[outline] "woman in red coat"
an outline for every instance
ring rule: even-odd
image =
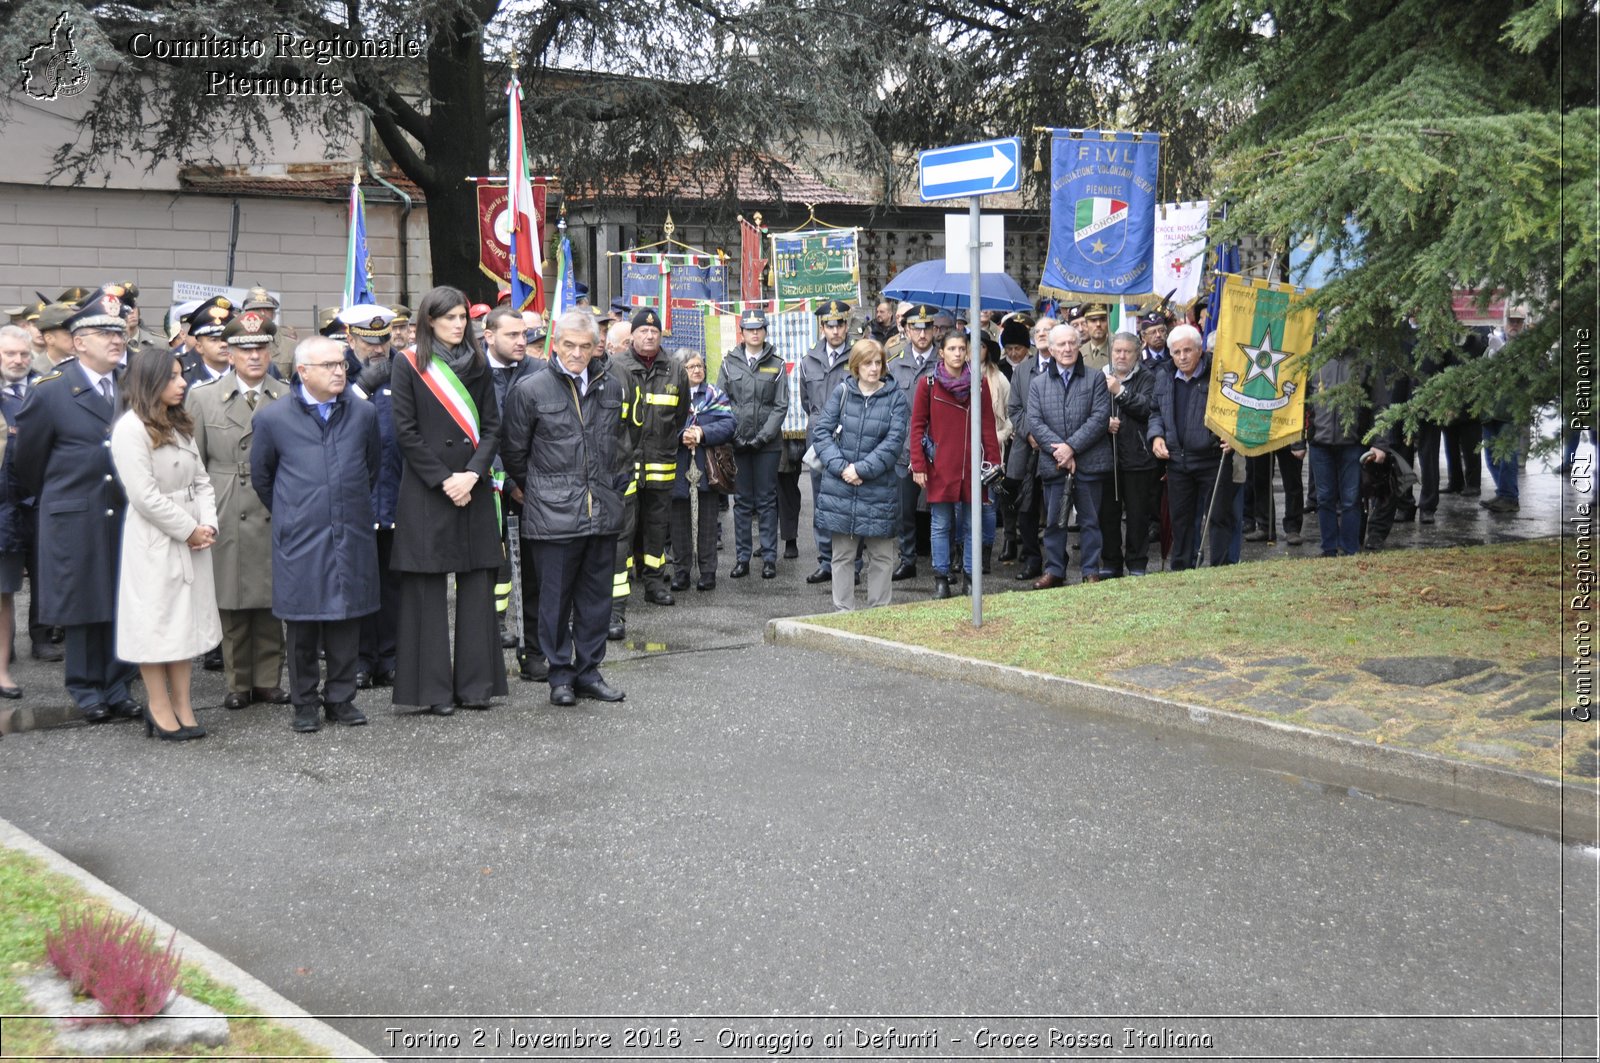
[[[951,597],[950,573],[951,537],[966,544],[973,471],[970,459],[970,423],[972,376],[969,367],[968,336],[953,332],[944,339],[935,372],[915,387],[910,435],[910,456],[914,482],[926,488],[931,515],[932,564],[935,571],[935,598]],[[987,381],[982,383],[980,397],[982,454],[984,463],[998,463],[1001,455]],[[964,551],[962,593],[967,593],[973,558],[970,547]]]

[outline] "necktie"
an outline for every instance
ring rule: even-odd
[[[100,382],[99,387],[101,393],[109,406],[115,409],[115,397],[112,382],[110,377],[103,377]]]
[[[8,386],[9,393],[14,397],[20,400],[24,398],[23,388],[21,384],[14,383]]]
[[[255,410],[257,403],[257,394],[253,389],[245,391],[245,399],[252,411]]]

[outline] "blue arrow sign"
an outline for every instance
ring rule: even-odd
[[[921,198],[925,202],[946,199],[1015,191],[1020,187],[1020,137],[995,140],[928,150],[918,153]]]

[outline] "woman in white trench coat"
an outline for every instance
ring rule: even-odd
[[[174,742],[205,736],[194,716],[190,694],[192,659],[219,643],[221,634],[209,548],[218,535],[214,492],[193,439],[193,424],[182,403],[186,388],[178,361],[166,350],[151,349],[132,356],[123,391],[130,409],[116,421],[111,434],[112,459],[129,501],[122,537],[116,617],[116,655],[139,665],[147,689],[146,732]]]

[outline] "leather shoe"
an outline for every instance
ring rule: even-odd
[[[1081,582],[1087,584],[1097,583],[1102,580],[1102,576],[1097,573],[1084,575]]]
[[[714,589],[716,585],[716,578],[713,576],[702,576],[696,583],[696,591],[710,591]]]
[[[796,539],[790,539],[785,541],[785,548],[783,556],[787,559],[796,559],[800,556]]]
[[[891,580],[897,582],[916,578],[917,574],[917,569],[914,562],[902,562],[896,567],[891,576]]]
[[[374,687],[392,687],[396,679],[396,671],[393,669],[379,670],[372,676],[372,682]]]
[[[1435,513],[1427,511],[1419,511],[1418,518],[1419,524],[1434,524],[1436,521]]]
[[[455,714],[455,706],[452,704],[439,704],[428,707],[428,713],[436,716],[447,717]]]
[[[207,671],[222,671],[224,667],[224,660],[220,646],[209,651],[204,655],[203,662],[203,668]]]
[[[768,560],[763,562],[761,573],[761,578],[766,579],[772,579],[776,577],[777,573],[777,568],[774,561]]]
[[[525,681],[540,682],[547,680],[549,673],[549,665],[547,659],[540,655],[531,655],[521,662],[519,673],[520,678]]]
[[[831,582],[831,566],[820,565],[816,570],[805,578],[805,582],[812,585]]]
[[[608,641],[620,641],[626,639],[626,624],[624,620],[620,619],[614,619],[608,627],[607,634]]]
[[[247,707],[251,702],[251,695],[247,692],[230,692],[223,698],[222,707],[228,710],[238,710]]]
[[[323,710],[327,719],[332,722],[336,722],[350,726],[364,725],[368,722],[365,716],[352,702],[326,704]]]
[[[517,637],[515,633],[509,632],[502,632],[501,649],[515,648],[517,641]]]
[[[0,686],[0,698],[11,700],[19,699],[23,696],[23,692],[21,688],[17,686]]]
[[[291,725],[292,730],[299,733],[311,733],[320,730],[321,723],[319,718],[318,705],[314,703],[296,706]]]
[[[144,714],[144,708],[136,701],[132,699],[125,699],[109,706],[109,710],[114,717],[125,719],[142,719]]]
[[[43,644],[34,644],[31,653],[32,659],[50,662],[59,662],[64,660],[64,654],[61,648],[53,644],[47,643]]]
[[[1033,588],[1037,590],[1043,590],[1056,588],[1064,585],[1065,581],[1063,577],[1050,573],[1045,573],[1032,583]]]
[[[491,702],[487,700],[481,701],[463,701],[458,703],[461,708],[477,711],[487,711],[492,707]]]
[[[1024,581],[1036,579],[1042,574],[1042,567],[1039,563],[1031,561],[1023,564],[1022,568],[1015,574],[1013,578],[1018,581]]]
[[[259,703],[280,704],[289,704],[290,696],[282,688],[274,687],[272,688],[252,688],[251,695],[253,701]]]
[[[685,571],[675,574],[670,585],[670,590],[674,592],[680,592],[685,591],[689,588],[691,581],[689,574]]]
[[[737,561],[729,573],[730,578],[737,579],[748,576],[750,569],[748,561]]]
[[[559,706],[572,706],[576,704],[576,696],[572,686],[563,684],[552,686],[549,697],[551,704]]]
[[[1248,532],[1243,535],[1243,541],[1252,542],[1262,542],[1268,540],[1268,531],[1259,527]]]
[[[657,586],[646,589],[644,596],[646,601],[652,604],[664,606],[671,606],[675,604],[675,599],[670,591],[664,587]]]
[[[575,695],[579,697],[606,702],[622,702],[626,695],[621,691],[611,687],[603,680],[598,680],[593,683],[583,684],[574,684],[572,688]]]
[[[85,721],[92,724],[104,723],[111,719],[110,710],[102,702],[82,708],[82,714]]]
[[[370,689],[372,686],[372,681],[370,673],[363,671],[357,671],[355,678],[355,684],[357,689]]]
[[[1304,540],[1301,532],[1297,531],[1291,531],[1286,534],[1286,541],[1288,545],[1295,546],[1302,545]]]

